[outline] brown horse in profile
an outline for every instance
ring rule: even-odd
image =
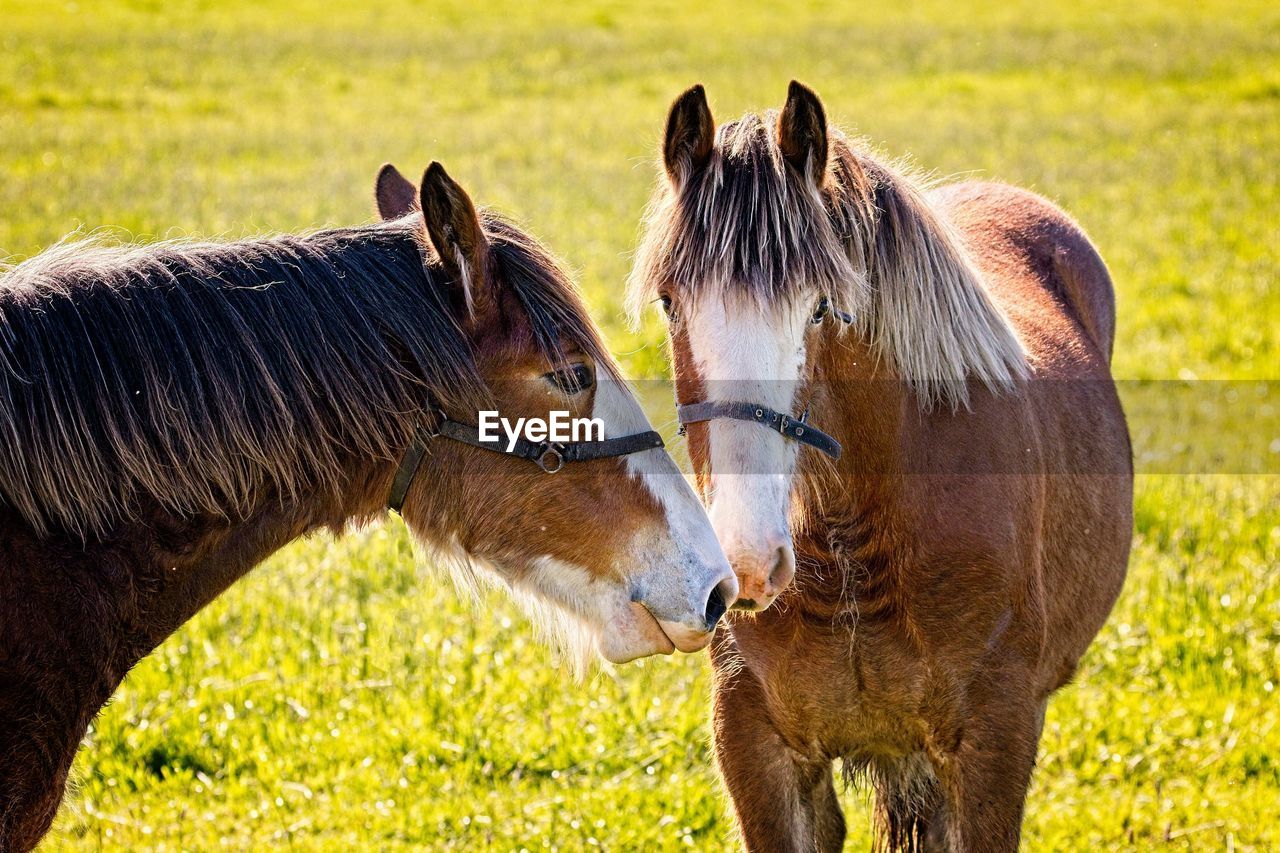
[[[76,748],[88,725],[133,665],[255,564],[298,536],[322,529],[341,531],[383,516],[391,498],[417,539],[460,572],[480,565],[577,639],[614,661],[703,647],[737,585],[700,505],[624,384],[564,273],[548,252],[508,221],[477,212],[463,190],[433,163],[419,191],[388,166],[378,178],[378,207],[394,221],[315,234],[229,243],[115,247],[67,242],[0,277],[0,852],[33,848],[53,820]],[[480,409],[543,419],[554,409],[601,420],[607,437],[569,444],[524,443],[511,452],[475,440]]]
[[[715,753],[746,847],[752,851],[840,850],[846,828],[833,783],[832,762],[874,789],[879,839],[888,848],[978,851],[1015,850],[1048,698],[1068,681],[1111,608],[1124,580],[1132,528],[1132,469],[1127,427],[1108,368],[1116,323],[1108,270],[1078,225],[1045,199],[1006,185],[968,182],[927,190],[829,128],[818,96],[793,82],[783,111],[745,118],[716,129],[701,86],[687,91],[670,110],[663,147],[665,174],[651,208],[632,280],[634,304],[661,300],[667,311],[677,394],[704,503],[739,580],[742,611],[725,621],[713,644]]]

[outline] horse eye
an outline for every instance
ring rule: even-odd
[[[660,295],[660,300],[665,314],[670,317],[672,313],[672,300],[669,294],[664,293]]]
[[[819,302],[812,317],[811,322],[815,324],[820,323],[829,313],[831,309],[830,302],[827,297],[822,297]]]
[[[590,388],[594,385],[594,376],[590,367],[585,364],[577,364],[570,368],[556,371],[545,374],[544,378],[564,393],[571,396]]]

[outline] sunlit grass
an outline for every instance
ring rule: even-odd
[[[144,238],[178,233],[240,235],[364,221],[370,215],[372,174],[387,159],[411,175],[436,157],[481,200],[520,217],[574,265],[612,344],[634,376],[664,373],[658,323],[629,331],[620,315],[623,279],[653,174],[656,139],[669,99],[695,80],[706,84],[718,119],[780,102],[791,76],[812,84],[836,121],[939,175],[975,174],[1030,186],[1062,202],[1094,237],[1115,274],[1121,304],[1115,372],[1128,378],[1265,378],[1277,375],[1280,100],[1280,12],[1270,3],[1112,3],[870,4],[599,4],[561,8],[398,2],[380,4],[159,2],[46,3],[6,0],[0,20],[0,253],[25,258],[75,228],[114,226]],[[294,545],[251,574],[137,668],[92,731],[49,846],[260,847],[273,842],[339,849],[397,846],[651,849],[731,844],[731,825],[707,755],[707,664],[703,657],[645,662],[574,685],[501,596],[473,607],[432,573],[416,570],[404,531],[396,523],[338,542],[320,539]],[[1147,848],[1167,838],[1182,847],[1264,849],[1280,844],[1280,716],[1274,712],[1280,676],[1280,488],[1275,477],[1146,476],[1138,482],[1136,543],[1129,586],[1076,680],[1052,705],[1026,825],[1029,849]],[[866,848],[865,807],[848,793],[852,846]]]

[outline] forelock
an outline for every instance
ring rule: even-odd
[[[720,127],[710,163],[678,188],[666,180],[651,203],[631,280],[631,304],[634,311],[666,287],[682,293],[710,288],[747,294],[763,303],[785,299],[799,291],[817,290],[852,308],[865,278],[848,250],[849,229],[840,223],[827,188],[816,185],[786,163],[778,146],[775,111],[762,115],[750,114]]]

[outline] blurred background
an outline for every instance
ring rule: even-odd
[[[628,329],[619,306],[668,103],[690,83],[705,83],[717,120],[779,105],[793,76],[819,91],[833,123],[941,177],[977,176],[1021,184],[1055,199],[1082,222],[1111,266],[1120,299],[1115,375],[1129,380],[1266,380],[1279,376],[1280,8],[1270,2],[897,2],[889,4],[595,3],[385,3],[4,0],[0,12],[0,256],[17,262],[78,228],[118,227],[136,240],[185,235],[234,237],[369,221],[373,174],[388,159],[412,176],[438,158],[475,198],[522,220],[576,270],[596,317],[631,376],[665,376],[662,325]],[[305,848],[724,849],[737,844],[710,760],[706,657],[653,660],[573,682],[501,595],[472,603],[415,561],[398,519],[350,538],[300,542],[253,572],[139,666],[92,729],[74,768],[74,786],[45,848],[250,848],[289,843]],[[1052,704],[1026,820],[1027,849],[1269,849],[1279,844],[1280,762],[1280,479],[1271,460],[1261,474],[1147,474],[1138,479],[1136,543],[1127,590],[1076,679]],[[852,848],[870,844],[863,797],[847,791]],[[670,433],[671,411],[659,399],[651,415]],[[1275,394],[1256,406],[1275,419]]]

